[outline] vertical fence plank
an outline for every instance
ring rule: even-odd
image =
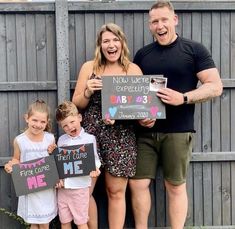
[[[230,14],[221,12],[221,17],[222,15],[221,22],[221,47],[223,47],[221,51],[221,73],[223,76],[227,76],[230,74],[229,65],[228,65],[230,57],[229,53],[230,53],[229,49],[230,45],[230,36],[231,36],[229,28],[230,26]],[[223,163],[222,166],[222,190],[221,188],[222,194],[222,214],[223,218],[222,223],[224,225],[229,225],[231,222],[231,206],[230,197],[231,193],[230,192],[231,188],[230,177],[230,163]],[[232,149],[230,148],[231,142],[230,136],[231,130],[230,119],[231,115],[230,108],[230,100],[231,98],[230,91],[227,90],[226,97],[225,96],[223,102],[221,105],[221,109],[223,117],[222,129],[223,135],[221,136],[222,142],[222,150],[230,151]],[[228,111],[230,112],[223,112]]]
[[[221,225],[222,218],[221,213],[222,215],[221,204],[221,164],[219,163],[213,163],[212,168],[212,200],[213,206],[212,217],[213,225]],[[219,70],[220,70],[221,66],[221,58],[220,60],[221,54],[221,49],[219,44],[221,43],[221,37],[220,33],[217,32],[222,30],[221,29],[221,24],[220,22],[221,18],[221,14],[218,12],[212,12],[212,32],[213,36],[212,43],[212,55],[216,65]],[[213,113],[212,120],[212,150],[216,151],[216,150],[220,151],[221,149],[221,110],[220,99],[216,99],[218,100],[213,100],[212,115]]]
[[[9,81],[13,81],[15,80],[17,75],[17,71],[16,66],[17,66],[16,53],[16,25],[15,27],[16,20],[15,15],[6,15],[6,39],[7,57],[7,78]]]
[[[231,166],[229,162],[227,162],[222,164],[222,184],[221,188],[222,196],[222,225],[230,225],[231,223],[231,185],[230,166]]]
[[[143,47],[144,39],[144,21],[143,14],[139,13],[134,13],[134,32],[133,37],[134,35],[133,44],[133,57],[137,51],[141,48]],[[140,29],[137,29],[138,28]]]
[[[222,214],[221,191],[221,186],[222,188],[221,179],[222,179],[221,174],[221,163],[217,162],[218,163],[213,163],[212,174],[212,182],[213,186],[212,188],[213,194],[212,192],[213,198],[213,209],[212,213],[213,221],[213,225],[222,225]]]
[[[21,81],[23,81],[27,79],[26,66],[26,44],[25,40],[26,28],[25,15],[16,15],[16,41],[17,47],[16,45],[16,50],[17,56],[16,54],[17,60],[17,65],[18,79]]]
[[[123,16],[123,23],[124,21],[123,29],[126,35],[128,43],[128,47],[130,52],[130,58],[133,59],[133,55],[134,55],[133,49],[134,37],[133,38],[134,30],[134,26],[133,28],[134,22],[134,18],[133,13],[125,13]]]
[[[192,23],[192,18],[191,13],[182,13],[182,21],[183,25],[182,26],[183,30],[181,35],[186,38],[189,39],[191,39],[192,35],[192,30],[191,32],[192,25],[191,27]]]
[[[231,225],[235,225],[235,216],[234,212],[235,206],[235,197],[234,199],[235,193],[235,173],[232,171],[235,171],[235,163],[233,162],[232,161],[231,170],[231,209],[232,209],[231,213],[232,211],[231,215],[232,219],[231,220]]]
[[[114,22],[115,22],[115,14],[110,12],[111,13],[104,13],[105,19],[105,23]]]
[[[229,15],[226,13],[221,13],[221,47],[223,47],[221,50],[221,73],[222,77],[224,77],[230,75],[229,65],[228,65],[230,57],[229,53],[230,53],[229,49],[230,39],[230,35],[229,26],[230,28],[229,21]],[[230,146],[231,142],[230,141],[230,127],[231,129],[230,120],[230,101],[231,97],[230,94],[230,90],[225,89],[227,90],[224,90],[223,102],[221,105],[221,115],[223,115],[223,121],[221,124],[221,130],[223,134],[222,136],[221,134],[221,141],[222,150],[230,150],[229,146]]]
[[[230,54],[230,58],[231,74],[231,78],[235,78],[235,33],[235,14],[233,13],[231,13],[231,35]],[[235,211],[232,209],[235,209],[235,172],[234,174],[235,168],[235,163],[233,162],[232,161],[231,170],[231,202],[232,216],[232,220],[231,224],[234,225],[235,225],[235,215],[233,211]],[[234,127],[235,125],[235,105],[234,107],[235,101],[235,91],[233,90],[231,90],[231,104],[230,102],[231,110],[231,126]],[[235,133],[235,128],[231,128],[231,151],[234,151],[235,149],[235,143],[234,139]]]
[[[167,199],[166,195],[165,190],[163,179],[163,174],[161,169],[158,169],[156,179],[154,183],[155,184],[155,188],[156,189],[152,190],[153,197],[155,197],[153,202],[152,205],[152,214],[153,212],[152,216],[151,214],[152,222],[156,216],[155,222],[156,220],[156,225],[159,227],[164,227],[165,225],[169,225],[169,221],[167,222],[168,213],[167,212],[168,207],[167,206]],[[150,224],[153,225],[155,224]],[[155,196],[154,194],[155,192]]]
[[[146,45],[152,42],[154,41],[152,40],[154,40],[152,35],[149,30],[148,21],[149,23],[149,17],[148,13],[144,13],[143,15],[144,15],[143,27],[144,33],[144,44],[142,45]]]
[[[57,60],[57,83],[58,89],[57,91],[58,103],[60,103],[65,100],[69,100],[70,98],[70,86],[69,79],[70,81],[69,60],[69,46],[68,31],[69,33],[68,26],[68,2],[65,0],[57,0],[56,2],[55,0],[56,14],[56,28]]]
[[[0,14],[0,51],[1,49],[0,62],[1,69],[0,80],[3,81],[7,81],[7,71],[6,64],[7,66],[6,59],[6,54],[7,56],[6,47],[6,41],[7,43],[6,34],[6,22],[5,24],[6,16],[4,14]]]
[[[72,80],[76,80],[77,72],[76,64],[77,66],[76,59],[76,49],[73,47],[76,47],[76,43],[75,28],[75,15],[76,14],[73,13],[69,14],[69,20],[68,18],[69,24],[69,54],[70,72],[71,78]]]
[[[47,14],[49,15],[45,15],[46,31],[46,52],[47,70],[47,80],[50,81],[55,81],[57,77],[56,74],[56,46],[55,25],[55,16],[52,14]]]
[[[213,209],[213,207],[212,202],[213,204],[212,197],[212,181],[211,177],[212,167],[211,163],[203,163],[203,176],[202,180],[203,190],[203,225],[208,225],[208,226],[213,224],[212,217],[212,211],[205,210],[208,209]]]
[[[35,16],[35,24],[36,40],[36,51],[37,69],[37,80],[41,81],[46,80],[47,76],[47,72],[46,45],[46,26],[45,15],[41,14],[39,14]]]
[[[211,163],[204,163],[202,164],[203,174],[202,182],[203,192],[203,225],[212,225],[212,212],[210,211],[205,211],[205,209],[212,209],[212,192],[211,187],[212,189],[211,174]],[[212,111],[212,105],[210,100],[209,102],[203,103],[201,107],[202,109],[202,142],[203,152],[211,152],[212,147],[211,136],[212,135],[211,131],[212,127],[211,120],[212,114],[211,109]],[[209,13],[204,13],[202,16],[202,42],[205,47],[211,52],[211,14]]]
[[[95,26],[96,36],[98,32],[98,31],[100,28],[105,22],[105,18],[103,13],[97,13],[99,12],[95,13]],[[95,41],[94,42],[95,44]]]
[[[78,72],[80,68],[85,61],[86,59],[85,53],[86,46],[85,48],[86,42],[85,32],[84,30],[85,22],[85,18],[84,14],[76,14],[75,17],[75,35],[76,43],[75,41],[76,46],[75,47],[76,51],[76,55],[77,71]],[[81,45],[82,44],[84,45]]]
[[[86,46],[85,44],[86,49],[85,50],[86,56],[86,60],[88,60],[93,59],[94,55],[95,47],[96,34],[95,27],[95,23],[94,18],[95,20],[94,14],[87,13],[86,15],[85,13],[85,23],[84,27],[85,37],[86,38],[85,40]]]
[[[193,165],[194,164],[190,163],[188,171],[187,182],[186,181],[187,186],[188,202],[188,211],[186,221],[186,225],[194,225],[194,207],[193,209],[194,203],[194,178],[193,169]]]
[[[205,114],[201,116],[202,124],[202,137],[203,135],[202,142],[202,151],[205,152],[211,152],[211,115],[212,117],[211,108],[211,101],[207,101],[209,102],[204,102],[201,107],[202,109],[202,114]],[[202,26],[201,41],[204,46],[211,52],[211,19],[210,14],[205,13],[202,15],[202,19],[201,22]]]
[[[196,223],[197,221],[197,225],[203,225],[203,189],[202,185],[203,177],[203,171],[202,164],[198,163],[194,163],[193,167],[194,173],[194,204],[193,202],[194,210],[194,219]]]
[[[124,23],[125,25],[124,20],[124,14],[122,13],[118,13],[118,12],[114,14],[114,23],[116,23],[118,25],[124,30],[125,28]],[[128,40],[127,42],[129,43]]]
[[[37,76],[37,72],[36,67],[37,69],[36,51],[36,37],[35,18],[35,14],[31,15],[32,14],[26,14],[26,49],[27,67],[27,80],[32,81],[32,80],[36,80]]]
[[[212,151],[220,151],[221,139],[221,109],[220,98],[217,98],[212,100],[212,115],[211,119],[212,127],[211,131]],[[212,26],[211,31],[213,38],[211,42],[211,51],[213,59],[219,71],[220,71],[220,62],[221,64],[220,55],[221,55],[220,50],[220,45],[218,45],[221,41],[220,33],[217,32],[220,31],[220,17],[221,17],[220,13],[214,12],[212,12],[211,18],[212,16],[211,28]]]

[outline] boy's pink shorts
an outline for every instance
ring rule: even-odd
[[[58,189],[58,205],[60,222],[63,224],[71,222],[73,220],[76,225],[80,225],[85,224],[88,222],[88,218],[89,198],[90,198],[89,193],[89,188],[83,188],[79,189]]]

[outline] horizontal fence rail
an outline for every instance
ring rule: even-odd
[[[46,90],[58,90],[57,81],[35,81],[21,82],[15,81],[17,82],[0,82],[0,92],[20,91],[24,91],[39,90],[37,91]],[[223,88],[225,89],[229,89],[235,88],[235,79],[224,79],[222,80],[223,84]],[[71,90],[75,89],[76,81],[72,80],[71,80],[69,84],[69,86],[70,90]]]

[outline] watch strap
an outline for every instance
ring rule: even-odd
[[[183,104],[188,104],[188,99],[187,95],[183,94],[183,98],[184,102]]]

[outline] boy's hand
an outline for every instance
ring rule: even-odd
[[[55,143],[50,145],[49,145],[47,149],[48,153],[51,154],[57,146]]]
[[[64,180],[62,179],[61,178],[57,184],[56,184],[55,188],[63,188],[64,186]]]
[[[90,173],[90,177],[94,178],[99,176],[101,172],[100,172],[99,168],[96,168],[96,171],[91,171]]]

